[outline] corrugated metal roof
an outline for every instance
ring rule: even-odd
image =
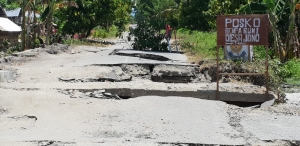
[[[18,17],[20,13],[21,9],[22,8],[18,8],[14,10],[5,10],[7,17]]]
[[[21,27],[20,27],[13,22],[7,18],[4,18],[0,17],[0,30],[2,31],[15,32],[19,32],[21,31]]]

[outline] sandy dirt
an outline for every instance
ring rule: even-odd
[[[71,47],[67,50],[58,51],[56,55],[41,50],[30,57],[21,56],[10,62],[1,63],[1,69],[14,71],[15,80],[0,83],[0,145],[49,146],[76,145],[139,145],[143,146],[166,145],[212,144],[235,145],[286,145],[299,144],[300,138],[300,93],[287,94],[287,103],[264,107],[240,107],[220,101],[198,99],[196,98],[168,96],[163,97],[155,96],[146,96],[121,100],[92,98],[88,96],[73,98],[68,94],[63,94],[60,89],[97,89],[131,87],[143,89],[186,90],[202,90],[215,87],[215,83],[171,83],[153,82],[147,77],[135,77],[129,82],[68,82],[60,81],[59,78],[70,79],[83,79],[109,76],[113,73],[119,76],[125,76],[123,66],[88,66],[99,54],[118,48],[123,45],[117,44],[105,48],[84,46]],[[234,84],[224,84],[224,90],[232,89],[245,90],[241,88],[236,88]],[[263,88],[251,85],[247,85],[252,91],[263,92]],[[132,71],[138,74],[143,74],[145,68],[137,67],[138,71]],[[108,56],[102,54],[104,58],[98,57],[99,61]],[[119,56],[113,56],[119,59],[123,59]],[[128,56],[122,56],[129,61]]]

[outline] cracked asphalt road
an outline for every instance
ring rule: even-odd
[[[98,54],[91,50],[106,52],[118,48],[120,44],[104,48],[82,46],[71,48],[72,52],[54,54],[41,53],[36,57],[23,64],[3,64],[3,68],[15,70],[18,75],[15,81],[0,82],[0,145],[26,145],[30,146],[55,145],[106,145],[164,145],[193,144],[252,145],[277,145],[297,143],[300,139],[300,93],[287,94],[288,102],[274,106],[261,108],[250,107],[244,108],[224,103],[226,102],[183,97],[168,96],[164,97],[154,96],[146,96],[122,100],[87,98],[72,98],[68,95],[62,94],[57,90],[70,88],[79,89],[103,89],[107,86],[123,87],[124,83],[71,83],[59,82],[58,78],[63,75],[70,74],[74,75],[80,74],[89,67],[85,66],[99,62],[108,56]],[[132,86],[154,86],[155,88],[180,87],[198,86],[198,84],[170,83],[157,83],[140,79],[125,84]],[[76,66],[76,70],[58,70],[60,68]],[[125,59],[129,56],[114,56],[111,62],[116,58]],[[130,56],[128,60],[141,60]],[[146,62],[151,60],[142,59]]]

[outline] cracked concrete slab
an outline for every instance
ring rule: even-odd
[[[173,63],[166,61],[164,62],[125,56],[109,55],[112,50],[119,49],[122,45],[117,43],[107,48],[85,46],[73,47],[63,53],[63,49],[59,54],[50,54],[42,51],[35,57],[31,57],[31,61],[22,64],[4,63],[4,66],[14,68],[18,75],[15,81],[0,83],[0,145],[65,145],[69,146],[80,145],[166,145],[171,146],[177,145],[196,144],[250,145],[269,144],[280,145],[284,144],[291,145],[299,140],[298,124],[300,112],[299,105],[299,94],[288,94],[288,103],[258,109],[259,106],[243,108],[234,106],[221,101],[207,100],[190,98],[200,96],[207,92],[213,92],[216,87],[216,83],[201,83],[197,82],[187,83],[172,83],[154,82],[148,79],[155,68],[146,64],[155,65]],[[109,74],[113,71],[118,75],[130,74],[134,78],[129,82],[59,82],[58,77],[86,78],[95,77],[100,73]],[[255,94],[266,92],[264,87],[246,84],[240,85],[229,83],[221,83],[219,89],[223,92],[233,92],[244,93],[244,95],[233,94],[226,97],[236,99],[245,95],[253,99]],[[117,100],[115,94],[111,91],[119,91],[136,98]],[[79,95],[72,92],[76,90],[80,91]],[[149,94],[158,94],[161,96],[149,96]],[[111,98],[104,100],[104,95]]]
[[[12,71],[2,70],[0,70],[0,82],[6,82],[4,81],[14,80],[14,76]]]
[[[84,99],[70,98],[53,90],[40,90],[35,92],[29,91],[7,92],[3,95],[13,97],[3,99],[7,104],[3,105],[8,108],[10,115],[21,115],[28,114],[33,115],[38,118],[34,128],[24,124],[24,128],[21,132],[19,128],[7,129],[0,128],[0,141],[26,141],[52,139],[59,141],[71,141],[75,142],[97,140],[109,141],[116,138],[125,140],[128,139],[133,142],[143,140],[150,142],[181,142],[225,144],[244,144],[243,138],[233,139],[227,136],[223,133],[236,133],[228,124],[228,118],[226,114],[227,103],[186,98],[172,97],[167,98],[155,97],[142,97],[126,100],[101,100],[90,98]],[[206,105],[210,105],[211,110],[206,109]],[[216,112],[219,116],[209,116]],[[24,108],[28,106],[32,108]],[[151,114],[154,112],[158,114]]]
[[[246,115],[242,118],[241,123],[243,126],[245,131],[248,131],[252,133],[254,137],[259,137],[260,140],[274,140],[278,139],[291,140],[299,140],[300,138],[300,123],[299,125],[300,118],[299,116],[295,116],[277,115],[273,113],[265,112],[254,112]]]

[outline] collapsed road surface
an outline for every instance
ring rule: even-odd
[[[212,82],[213,74],[201,72],[198,66],[189,64],[185,55],[173,53],[157,53],[142,51],[122,50],[124,44],[119,43],[108,47],[76,46],[67,47],[62,45],[55,45],[14,54],[13,56],[1,58],[1,69],[7,74],[0,77],[4,80],[0,84],[0,145],[31,145],[35,146],[58,145],[141,145],[199,145],[203,144],[222,145],[267,145],[271,144],[284,145],[299,145],[300,135],[300,93],[287,94],[288,102],[274,106],[269,106],[265,104],[247,107],[240,107],[225,103],[231,101],[250,102],[261,103],[265,101],[265,87],[247,84],[241,85],[230,83],[221,84],[221,101],[214,100],[216,84]]]

